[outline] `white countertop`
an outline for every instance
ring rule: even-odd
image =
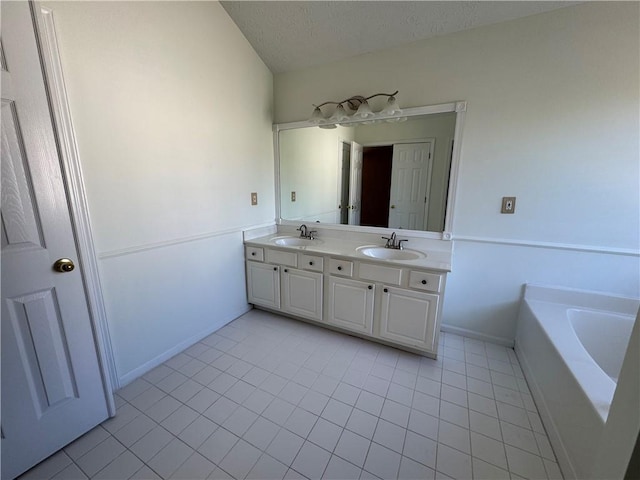
[[[244,241],[246,245],[271,248],[290,251],[299,251],[304,253],[335,256],[348,257],[357,260],[390,265],[397,265],[405,267],[413,267],[447,272],[451,271],[451,251],[419,248],[407,248],[407,250],[413,250],[423,253],[427,257],[410,260],[400,260],[394,259],[390,260],[370,257],[359,252],[356,248],[364,246],[384,246],[384,242],[371,242],[369,238],[360,240],[321,236],[316,239],[320,242],[311,245],[301,246],[284,246],[275,244],[274,240],[285,236],[296,237],[281,232]]]

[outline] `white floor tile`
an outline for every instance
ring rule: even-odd
[[[469,430],[460,427],[451,423],[447,422],[441,420],[439,424],[438,441],[440,444],[444,444],[468,454],[471,454],[470,445],[470,434]]]
[[[266,454],[263,454],[246,477],[247,480],[279,480],[283,479],[289,467],[278,461]]]
[[[328,451],[332,453],[342,433],[342,428],[322,418],[319,418],[313,427],[308,437],[308,440]]]
[[[286,429],[304,438],[306,438],[315,424],[318,418],[319,417],[299,407],[297,407],[288,418],[284,425]]]
[[[445,445],[439,444],[437,451],[436,470],[456,479],[468,479],[472,477],[472,473],[471,456],[449,447]]]
[[[295,405],[294,405],[279,398],[275,398],[267,408],[263,411],[262,416],[270,420],[280,426],[284,425],[284,424],[288,418],[295,409]]]
[[[266,453],[283,463],[287,465],[291,465],[299,450],[302,446],[304,442],[304,439],[284,429],[281,429],[268,447]]]
[[[219,464],[225,456],[239,440],[237,436],[228,431],[223,428],[218,428],[213,434],[198,447],[197,451],[215,464]]]
[[[382,419],[379,419],[373,438],[373,441],[394,451],[402,454],[406,430],[404,428]]]
[[[346,424],[353,409],[351,406],[338,401],[332,398],[328,402],[321,415],[325,419],[337,425],[344,427]],[[361,399],[363,394],[368,393],[363,391],[360,397]]]
[[[440,413],[439,415],[441,419],[467,429],[469,428],[469,411],[468,409],[452,403],[442,400],[441,399],[440,406]]]
[[[53,478],[68,480],[76,478],[179,478],[317,479],[436,479],[465,478],[485,479],[562,478],[532,396],[512,349],[442,332],[439,360],[430,359],[254,309],[138,379],[116,394],[118,414],[18,479]]]
[[[211,436],[218,427],[218,425],[207,418],[203,416],[199,416],[178,435],[179,438],[192,448],[196,449],[210,436]]]
[[[193,449],[177,438],[175,438],[161,450],[146,464],[163,478],[168,478],[194,453]]]
[[[476,457],[493,465],[507,470],[507,464],[504,447],[503,443],[498,441],[473,432],[471,432],[471,452],[473,457]]]
[[[383,479],[392,479],[397,478],[400,465],[401,455],[396,452],[372,442],[365,463],[363,469]]]
[[[509,445],[505,445],[505,448],[510,471],[526,478],[531,478],[540,479],[546,477],[546,473],[542,459],[542,458]]]
[[[243,440],[239,440],[233,448],[229,452],[220,463],[219,466],[234,477],[238,479],[243,479],[252,469],[262,454],[262,452],[250,444]]]
[[[251,426],[243,436],[243,439],[247,441],[261,450],[265,450],[281,428],[279,426],[263,417],[259,417]]]
[[[371,442],[371,441],[348,430],[344,430],[334,450],[334,454],[361,468],[363,467]]]
[[[157,426],[139,440],[130,448],[132,452],[142,460],[142,461],[147,462],[153,457],[174,438],[168,431],[161,427]]]
[[[108,437],[108,438],[75,461],[82,470],[87,476],[92,477],[112,461],[123,453],[125,449],[114,437]]]
[[[381,412],[380,417],[388,421],[400,426],[404,428],[407,426],[411,409],[407,406],[394,402],[386,398]]]
[[[436,462],[437,442],[429,438],[423,436],[411,431],[407,431],[403,451],[403,455],[432,468],[435,468]]]
[[[352,412],[350,417],[345,427],[349,430],[369,439],[373,437],[377,423],[379,418],[367,412],[365,412],[356,408]]]
[[[324,472],[323,479],[328,480],[356,480],[360,478],[361,473],[361,469],[337,456],[333,454]]]
[[[419,479],[428,480],[433,480],[436,472],[432,469],[407,457],[402,457],[399,470],[398,477],[399,480],[415,480]]]
[[[438,427],[439,419],[437,418],[419,411],[412,409],[409,420],[408,429],[422,435],[433,439],[437,439],[438,433]]]
[[[123,479],[127,479],[134,475],[143,466],[143,462],[130,452],[128,450],[124,452],[96,474],[92,479],[101,480]]]
[[[316,479],[321,477],[330,459],[331,454],[325,450],[312,443],[307,441],[303,445],[291,466],[293,469],[311,479]]]

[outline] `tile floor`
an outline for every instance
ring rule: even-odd
[[[396,479],[521,479],[563,478],[513,350],[443,332],[437,361],[257,310],[253,310],[116,392],[119,413],[23,475],[20,480],[39,478],[70,479],[298,479]]]

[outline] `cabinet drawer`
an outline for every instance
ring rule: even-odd
[[[246,247],[245,248],[245,256],[247,260],[262,261],[264,261],[264,249],[259,247],[252,247],[248,246]]]
[[[400,285],[402,278],[402,269],[400,268],[389,267],[378,265],[365,263],[361,263],[359,270],[359,277],[363,279],[375,281],[389,284]]]
[[[409,279],[409,286],[413,288],[427,291],[440,292],[442,287],[442,276],[437,274],[415,271],[411,271]]]
[[[301,254],[300,257],[299,267],[306,270],[321,272],[323,271],[323,257],[319,256],[315,256],[303,254]]]
[[[268,249],[266,251],[266,261],[270,263],[274,263],[287,266],[297,267],[297,253],[293,252],[284,251]]]
[[[353,262],[350,261],[334,259],[333,258],[329,260],[329,273],[337,275],[352,277],[353,273]]]

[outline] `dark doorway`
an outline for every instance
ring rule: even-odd
[[[388,146],[370,147],[364,147],[363,152],[361,220],[360,224],[363,226],[388,227],[389,208],[393,150],[393,144]]]

